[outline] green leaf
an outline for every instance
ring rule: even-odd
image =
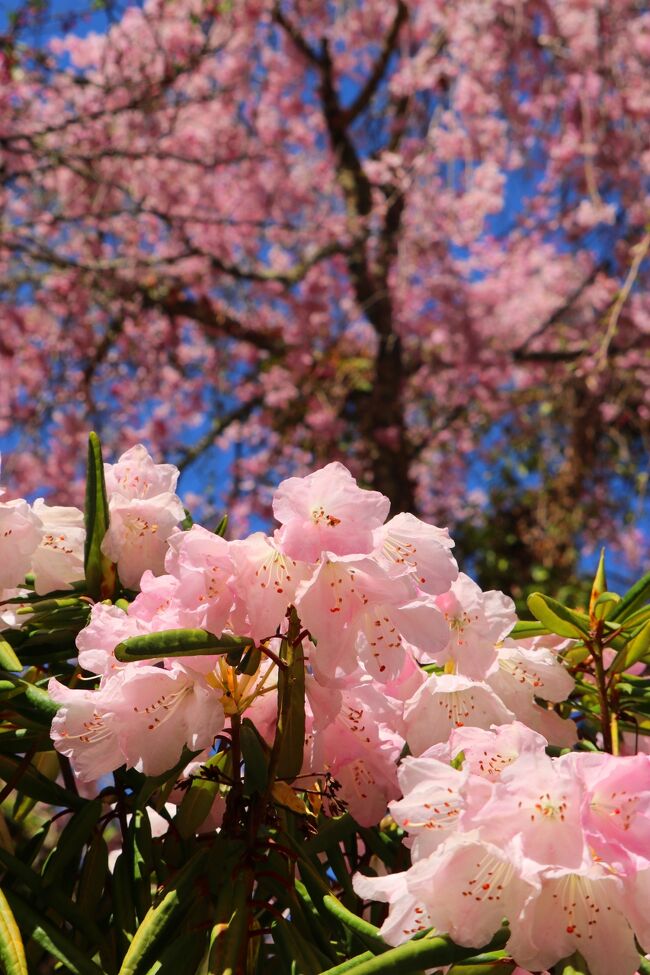
[[[620,601],[621,597],[616,593],[605,591],[599,595],[593,604],[592,609],[593,614],[596,619],[602,619],[607,620],[611,615],[616,606]]]
[[[109,526],[109,512],[104,473],[104,467],[100,439],[92,431],[89,437],[87,471],[85,511],[86,536],[85,547],[85,575],[89,592],[96,600],[112,598],[115,591],[117,578],[115,565],[102,554],[101,545]]]
[[[79,903],[75,903],[71,900],[59,889],[44,888],[41,875],[17,858],[0,847],[0,862],[7,871],[8,876],[13,875],[22,883],[26,885],[36,898],[48,908],[53,911],[84,935],[90,943],[99,945],[102,940],[102,935],[90,913]]]
[[[525,621],[518,621],[508,635],[511,639],[524,639],[549,634],[550,631],[538,621]]]
[[[580,954],[576,952],[570,957],[563,960],[554,965],[554,971],[559,975],[589,975],[589,969],[586,963]]]
[[[403,975],[413,975],[423,969],[444,967],[474,956],[476,952],[476,948],[465,948],[454,944],[448,937],[428,935],[418,940],[414,939],[373,958],[363,960],[359,959],[359,963],[349,969],[351,975]],[[485,951],[502,948],[511,933],[507,928],[501,928]],[[321,975],[333,975],[337,968],[324,971]]]
[[[305,727],[305,669],[302,642],[297,639],[298,622],[294,609],[288,637],[282,641],[281,656],[286,661],[286,666],[278,671],[278,715],[276,735],[277,749],[277,757],[275,767],[275,777],[291,781],[300,773],[303,764]]]
[[[607,585],[605,571],[605,549],[602,547],[596,573],[593,582],[590,597],[589,610],[590,616],[594,613],[594,609],[597,602],[601,595],[607,591]]]
[[[245,794],[250,796],[254,792],[263,794],[268,778],[268,750],[251,721],[246,718],[242,723],[240,730],[240,739],[242,756],[244,763],[244,784]]]
[[[216,921],[212,931],[210,956],[208,970],[215,975],[238,975],[244,971],[244,963],[248,941],[248,933],[250,917],[250,898],[254,882],[253,869],[240,863],[234,871],[234,876],[231,882],[226,881],[222,886],[217,906]]]
[[[16,918],[26,936],[32,938],[42,949],[62,963],[74,975],[103,975],[100,968],[61,931],[47,919],[34,909],[15,893],[6,892],[7,899]]]
[[[18,678],[10,674],[1,674],[2,686],[11,683],[15,689],[16,695],[24,695],[24,699],[28,707],[28,711],[32,713],[36,719],[50,725],[60,706],[57,702],[53,700],[45,690],[24,679]],[[22,702],[14,701],[14,706]]]
[[[93,838],[87,850],[82,866],[76,899],[77,904],[91,917],[95,916],[96,910],[109,877],[108,862],[108,846],[103,836],[98,832]]]
[[[259,667],[261,659],[261,648],[251,645],[246,650],[237,667],[237,672],[241,674],[254,675],[257,671]]]
[[[620,652],[616,659],[612,668],[616,672],[625,671],[636,663],[650,656],[650,619],[628,643],[626,649]]]
[[[227,529],[228,523],[228,515],[224,514],[220,521],[215,530],[215,534],[221,537],[225,537]]]
[[[253,642],[248,638],[242,638],[223,634],[218,637],[206,630],[198,629],[174,629],[130,638],[118,644],[115,650],[115,657],[122,662],[131,662],[140,660],[170,657],[211,655],[222,653],[242,653]]]
[[[145,975],[179,975],[179,973],[191,973],[196,972],[204,952],[206,935],[199,930],[194,929],[175,938],[172,944],[165,948],[149,969]]]
[[[313,944],[299,934],[293,921],[288,922],[283,918],[278,918],[273,928],[274,938],[284,950],[285,957],[294,961],[300,975],[318,975],[323,969],[323,959],[316,951]],[[327,959],[324,964],[328,964]]]
[[[159,902],[149,910],[134,935],[119,971],[119,975],[134,975],[143,968],[147,955],[159,950],[161,942],[172,922],[177,921],[179,917],[189,905],[190,896],[195,891],[195,880],[205,865],[205,854],[199,850],[165,889]]]
[[[22,940],[19,929],[10,906],[2,890],[0,890],[0,962],[5,975],[28,975],[27,965]]]
[[[541,593],[532,593],[527,600],[527,604],[531,612],[549,631],[558,635],[575,639],[580,639],[590,634],[590,623],[587,616],[569,609],[557,601]]]
[[[86,804],[86,800],[45,777],[30,765],[23,767],[23,761],[7,755],[0,755],[0,779],[7,783],[11,782],[14,788],[36,800],[50,804],[57,807],[77,809]]]
[[[23,666],[10,643],[0,637],[0,669],[7,671],[19,672],[23,670]]]
[[[146,809],[136,809],[133,813],[127,835],[127,852],[129,857],[133,894],[138,917],[143,920],[151,905],[152,840],[150,821]]]
[[[378,928],[349,911],[339,900],[329,893],[323,897],[322,904],[334,917],[357,936],[362,943],[374,954],[380,954],[388,951],[390,947],[381,936]]]
[[[637,583],[634,584],[622,598],[614,611],[610,616],[610,620],[624,622],[634,613],[645,605],[650,598],[650,573],[646,573]]]
[[[46,887],[59,883],[64,872],[74,861],[80,858],[83,847],[89,842],[97,824],[102,811],[102,802],[98,799],[90,801],[85,801],[81,809],[74,813],[62,831],[55,847],[45,863],[43,870],[43,882]]]

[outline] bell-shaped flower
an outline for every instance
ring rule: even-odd
[[[512,934],[508,942],[508,951],[519,965],[532,971],[548,968],[579,950],[593,975],[634,975],[639,965],[639,953],[635,945],[634,933],[626,916],[626,908],[621,880],[612,874],[606,865],[587,861],[574,870],[565,867],[544,869],[541,891],[528,901],[516,923],[511,919]]]
[[[613,756],[602,753],[572,753],[559,758],[559,764],[568,768],[579,780],[583,787],[582,821],[590,846],[605,861],[621,860],[624,865],[633,861],[637,869],[650,867],[650,756],[642,754],[627,757]]]
[[[465,727],[453,730],[449,741],[451,757],[456,758],[462,751],[463,759],[463,769],[491,781],[498,780],[502,772],[523,754],[545,754],[547,740],[517,720],[510,724],[495,726],[489,730],[473,727]]]
[[[493,669],[497,658],[496,644],[503,639],[516,623],[516,615],[513,601],[500,591],[484,591],[464,573],[460,573],[457,580],[453,582],[449,591],[436,597],[436,602],[450,628],[451,634],[447,646],[440,652],[432,653],[430,659],[439,664],[452,663],[456,672],[476,680],[484,680]]]
[[[514,720],[514,715],[486,683],[472,681],[461,675],[444,674],[430,676],[405,706],[404,715],[406,739],[413,754],[419,755],[434,744],[447,741],[452,730],[465,726],[471,726],[488,729],[494,724],[505,724]]]
[[[156,464],[144,445],[138,444],[122,454],[115,464],[105,464],[104,469],[106,488],[109,497],[118,493],[123,499],[150,499],[162,494],[171,494],[175,492],[180,470],[169,464]]]
[[[136,589],[143,573],[148,569],[157,575],[162,574],[167,548],[167,540],[184,516],[184,507],[174,491],[179,471],[171,465],[156,465],[144,447],[138,444],[122,455],[115,465],[104,464],[109,507],[109,527],[102,543],[102,552],[116,564],[121,582],[126,587]]]
[[[85,536],[84,517],[82,511],[74,507],[50,506],[46,505],[43,499],[36,499],[32,509],[42,523],[44,531],[39,545],[33,554],[31,567],[35,577],[34,590],[39,594],[44,594],[58,590],[71,588],[71,583],[84,579],[84,548]]]
[[[397,763],[405,742],[394,729],[400,718],[399,709],[386,700],[378,688],[366,679],[341,691],[341,708],[335,718],[323,727],[314,726],[312,733],[311,768],[305,770],[316,774],[328,772],[340,783],[339,796],[347,805],[352,816],[363,826],[376,825],[385,814],[388,802],[401,794],[397,782]]]
[[[438,931],[446,933],[459,945],[479,948],[487,944],[499,929],[504,918],[513,923],[530,897],[535,894],[538,888],[534,875],[526,871],[523,857],[515,842],[504,842],[502,835],[498,845],[483,841],[476,832],[454,834],[430,856],[415,863],[406,876],[407,888],[414,898],[423,904],[432,923]]]
[[[169,538],[169,550],[165,563],[166,570],[179,581],[177,595],[179,607],[185,612],[187,621],[184,625],[202,627],[219,636],[226,627],[234,601],[234,595],[230,583],[234,568],[230,552],[230,543],[202,527],[194,525],[188,532],[177,531]]]
[[[17,499],[12,501],[0,502],[0,589],[13,588],[23,583],[26,575],[30,570],[33,556],[41,542],[44,532],[44,527],[40,519],[24,499]]]
[[[389,803],[389,812],[398,825],[408,832],[412,858],[416,861],[431,854],[447,837],[458,831],[458,818],[466,802],[462,790],[469,773],[454,768],[432,756],[425,754],[419,757],[407,757],[402,761],[398,773],[398,779],[404,798]]]
[[[497,667],[486,677],[486,681],[518,719],[544,736],[551,744],[563,747],[571,747],[577,741],[577,730],[574,722],[568,719],[562,719],[556,712],[547,710],[537,704],[534,698],[540,698],[552,702],[565,701],[573,690],[574,680],[554,652],[541,646],[536,649],[519,645],[507,639],[497,650]]]
[[[69,758],[76,776],[83,782],[93,782],[124,764],[125,759],[120,744],[120,733],[124,704],[121,692],[121,681],[108,681],[101,690],[71,689],[52,677],[48,684],[48,693],[53,700],[61,705],[53,720],[50,734],[56,749],[59,753]]]
[[[155,666],[137,666],[117,675],[122,681],[123,724],[120,731],[120,741],[127,765],[149,775],[159,775],[173,767],[181,756],[184,746],[193,751],[200,751],[211,746],[224,724],[224,712],[219,691],[211,686],[196,672],[190,671],[188,667],[173,663],[170,669],[161,669]]]
[[[588,849],[581,821],[581,791],[579,782],[569,768],[555,762],[544,754],[525,753],[501,772],[488,798],[483,797],[477,802],[469,802],[463,816],[463,829],[478,828],[483,838],[498,845],[503,836],[519,836],[523,855],[543,868],[550,865],[574,868],[584,862]]]
[[[131,589],[137,589],[142,575],[147,569],[159,575],[163,572],[168,538],[185,515],[181,501],[174,495],[167,493],[144,499],[124,499],[118,494],[109,499],[110,524],[101,546],[102,553],[117,564],[118,574],[123,585]]]
[[[418,598],[411,576],[407,573],[389,574],[370,558],[340,557],[328,553],[309,580],[299,586],[296,595],[296,606],[301,620],[318,644],[316,653],[311,660],[315,675],[325,681],[332,679],[338,669],[344,674],[351,674],[360,664],[379,681],[386,682],[395,680],[404,665],[406,644],[418,649],[443,646],[448,637],[448,630],[431,597]]]
[[[437,595],[447,592],[458,575],[458,566],[450,551],[454,544],[449,535],[448,529],[442,529],[424,522],[409,513],[401,513],[374,531],[375,552],[374,557],[388,568],[397,567],[411,572],[419,588],[430,595]]]
[[[234,568],[234,572],[231,584],[235,594],[235,606],[232,617],[233,627],[239,635],[250,636],[258,643],[275,635],[282,626],[288,607],[294,602],[297,586],[312,574],[313,567],[297,561],[284,554],[271,539],[258,531],[244,540],[231,542],[229,550]]]
[[[389,913],[380,930],[381,935],[388,944],[397,945],[430,928],[432,924],[426,908],[407,888],[407,872],[403,872],[372,877],[357,873],[352,877],[352,884],[356,894],[365,899],[389,903]]]
[[[390,507],[389,499],[378,492],[361,489],[347,468],[337,461],[304,477],[292,477],[281,482],[273,498],[273,512],[282,527],[275,532],[280,549],[288,556],[299,561],[316,562],[325,551],[338,555],[367,554],[374,548],[373,531],[385,521]]]

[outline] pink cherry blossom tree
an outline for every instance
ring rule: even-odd
[[[2,406],[0,432],[20,438],[4,473],[22,492],[52,484],[63,503],[78,500],[80,446],[91,420],[115,454],[141,440],[198,477],[220,510],[228,500],[236,517],[269,511],[263,486],[338,459],[392,501],[393,515],[408,510],[453,529],[462,548],[498,551],[482,576],[493,583],[503,563],[511,580],[534,562],[570,577],[581,532],[603,538],[617,522],[621,485],[635,490],[650,419],[650,305],[643,289],[648,273],[648,192],[650,109],[650,18],[634,0],[459,0],[368,0],[343,4],[285,0],[146,2],[108,11],[95,33],[55,9],[54,35],[26,33],[36,5],[22,7],[4,39],[0,104],[3,221],[0,230]],[[623,541],[630,557],[639,546],[629,503]]]

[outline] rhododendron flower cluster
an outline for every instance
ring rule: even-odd
[[[388,804],[392,817],[407,832],[413,864],[407,872],[378,877],[354,876],[355,890],[364,897],[387,901],[391,907],[381,934],[395,945],[430,927],[449,933],[457,944],[479,947],[487,942],[505,917],[511,926],[508,952],[523,969],[541,971],[579,950],[593,975],[611,975],[612,956],[621,975],[631,975],[637,970],[638,954],[633,938],[650,947],[650,928],[644,909],[650,889],[648,834],[650,827],[650,756],[621,757],[581,752],[550,759],[545,752],[546,740],[518,722],[488,730],[470,727],[453,730],[447,744],[404,759],[397,774],[403,797]]]
[[[105,469],[111,519],[116,518],[101,549],[115,560],[122,582],[142,590],[126,609],[96,603],[89,624],[77,637],[80,666],[101,679],[95,690],[66,689],[53,679],[50,692],[62,705],[51,729],[57,749],[69,756],[82,779],[95,779],[124,763],[154,775],[178,761],[184,746],[197,751],[207,747],[222,728],[233,699],[220,656],[167,657],[158,667],[149,662],[118,663],[114,646],[131,637],[175,628],[200,627],[213,634],[248,638],[270,651],[286,627],[288,607],[294,606],[305,630],[309,728],[303,770],[304,779],[330,773],[339,783],[340,795],[360,822],[370,825],[381,819],[388,800],[398,795],[396,765],[405,743],[416,753],[437,741],[446,741],[455,726],[512,722],[519,714],[554,733],[558,742],[573,741],[575,726],[535,703],[535,696],[559,702],[571,691],[572,680],[550,651],[502,642],[516,621],[512,601],[500,593],[484,593],[466,576],[458,573],[448,533],[402,513],[386,523],[389,501],[376,492],[361,489],[344,466],[335,462],[304,478],[290,478],[279,486],[273,507],[281,526],[271,537],[258,532],[243,541],[228,541],[195,524],[185,532],[173,526],[181,513],[175,494],[176,473],[167,465],[155,465],[141,445]],[[240,711],[250,710],[272,739],[276,709],[275,680],[266,657],[256,678],[263,703],[251,686]],[[444,666],[446,673],[426,675],[417,662]],[[165,550],[163,574],[158,575],[160,546]]]
[[[81,511],[19,500],[1,503],[5,605],[49,627],[49,616],[74,604],[78,669],[68,682],[49,670],[48,696],[56,708],[50,738],[85,795],[102,795],[108,775],[127,768],[148,776],[172,775],[163,799],[184,831],[226,831],[243,822],[238,787],[253,776],[254,753],[264,766],[259,829],[271,799],[305,817],[337,817],[345,808],[361,830],[390,821],[402,831],[412,865],[391,874],[368,875],[369,859],[353,879],[357,895],[389,905],[381,935],[395,946],[430,928],[461,946],[480,949],[509,921],[508,953],[523,972],[545,970],[578,950],[594,975],[609,975],[606,945],[614,945],[620,975],[632,975],[638,964],[637,946],[650,947],[650,928],[640,905],[650,892],[650,756],[574,751],[578,727],[559,706],[574,693],[574,678],[564,662],[565,652],[581,645],[612,668],[618,656],[609,646],[625,627],[604,620],[598,605],[617,606],[598,569],[589,617],[559,607],[560,632],[575,632],[576,640],[517,621],[513,601],[501,592],[483,590],[455,564],[449,533],[403,513],[390,518],[388,499],[360,486],[340,462],[280,484],[272,503],[280,527],[233,541],[190,522],[175,492],[178,470],[153,460],[141,444],[104,468],[105,518],[99,537],[92,512],[86,526],[104,573],[99,601],[80,588],[88,565]],[[618,672],[642,672],[644,609]],[[190,827],[183,795],[203,775],[217,775]],[[73,587],[79,598],[38,600],[39,593]],[[288,760],[281,750],[292,720],[295,728]],[[166,833],[157,805],[156,829]],[[34,573],[33,594],[23,575]],[[636,590],[627,608],[640,605]],[[552,599],[540,612],[554,612]]]

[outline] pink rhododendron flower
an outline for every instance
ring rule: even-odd
[[[71,759],[75,771],[81,779],[92,781],[124,764],[148,775],[158,775],[173,767],[180,757],[184,745],[195,752],[209,747],[223,726],[224,714],[219,693],[207,684],[201,676],[175,664],[169,669],[138,663],[126,665],[107,678],[96,691],[69,689],[52,677],[47,688],[53,699],[62,705],[53,721],[52,738],[57,750]]]
[[[486,683],[472,681],[461,675],[442,674],[430,676],[426,682],[406,704],[404,714],[406,739],[412,752],[418,756],[433,744],[447,741],[452,730],[467,725],[488,729],[491,725],[511,722],[515,716]]]
[[[147,569],[158,575],[163,572],[168,538],[184,515],[183,505],[174,495],[166,494],[149,499],[124,499],[119,495],[113,495],[109,501],[110,525],[101,546],[102,552],[116,564],[121,583],[128,588],[137,589],[142,575]]]
[[[119,730],[123,705],[121,682],[117,681],[107,684],[103,690],[71,689],[52,677],[48,684],[48,692],[51,698],[61,706],[53,720],[50,734],[56,750],[70,759],[76,775],[83,781],[92,782],[124,764],[124,756],[119,743]]]
[[[71,583],[84,579],[84,554],[85,532],[83,512],[73,507],[51,506],[46,505],[43,499],[37,499],[31,508],[43,526],[43,534],[39,545],[33,554],[31,567],[35,577],[35,591],[41,595],[61,589],[71,589]]]
[[[9,502],[0,502],[0,589],[13,588],[22,583],[30,569],[33,556],[41,542],[44,529],[39,517],[23,499],[17,499]]]
[[[447,529],[441,529],[423,522],[411,514],[401,513],[374,531],[374,541],[376,548],[375,557],[389,568],[395,566],[411,571],[419,588],[428,594],[435,595],[447,592],[450,586],[458,576],[458,567],[449,550],[454,544]]]
[[[298,585],[309,577],[313,569],[304,563],[292,559],[279,550],[273,539],[258,531],[244,540],[231,542],[229,550],[234,572],[232,583],[236,601],[233,613],[233,626],[238,634],[252,637],[257,641],[274,636],[283,623],[288,606],[294,602]]]
[[[184,516],[184,507],[174,491],[178,474],[178,470],[170,465],[156,465],[144,447],[139,445],[124,453],[115,465],[105,464],[105,473],[109,505],[109,528],[102,543],[102,552],[116,564],[121,583],[128,588],[136,589],[143,573],[148,569],[158,576],[163,571],[168,538]]]
[[[171,464],[156,464],[146,449],[141,443],[123,453],[115,464],[104,464],[106,488],[109,498],[114,495],[119,495],[126,500],[154,498],[162,494],[174,494],[180,471]]]
[[[292,477],[282,482],[274,495],[273,513],[282,526],[276,533],[280,549],[293,559],[314,563],[325,551],[336,555],[367,554],[373,549],[373,531],[383,523],[389,512],[390,504],[389,499],[375,491],[361,490],[347,468],[335,462],[303,478]]]
[[[507,948],[518,963],[534,971],[548,967],[578,950],[588,964],[591,975],[612,975],[612,959],[616,959],[616,975],[633,975],[637,970],[640,956],[634,941],[634,933],[626,917],[624,891],[621,880],[612,874],[604,864],[592,863],[573,871],[563,867],[545,869],[540,893],[525,906],[513,929]]]
[[[368,672],[381,681],[394,680],[402,669],[405,657],[405,643],[419,650],[443,646],[448,638],[448,630],[433,600],[429,597],[418,598],[410,573],[388,574],[371,558],[337,557],[328,553],[309,580],[299,586],[296,595],[296,605],[302,622],[320,644],[311,662],[316,674],[326,680],[335,676],[337,667],[344,674],[352,674],[360,661]]]
[[[224,630],[234,603],[234,593],[229,583],[234,570],[228,541],[195,524],[188,532],[177,531],[169,539],[169,549],[165,564],[167,571],[178,580],[177,597],[179,608],[185,611],[185,626],[203,627],[219,636]]]
[[[510,632],[516,621],[515,605],[510,598],[498,591],[483,592],[478,585],[464,573],[460,573],[456,581],[452,583],[449,591],[436,597],[436,602],[449,626],[451,633],[450,640],[444,650],[431,656],[431,660],[443,665],[448,661],[453,662],[456,672],[476,680],[483,680],[492,670],[497,658],[496,645]]]
[[[460,945],[479,948],[488,943],[499,928],[504,917],[515,919],[540,884],[525,870],[524,859],[516,843],[504,842],[503,835],[497,845],[480,840],[477,831],[452,835],[429,857],[417,861],[407,873],[407,888],[414,898],[424,904],[432,924],[440,931],[449,934],[454,941]]]

